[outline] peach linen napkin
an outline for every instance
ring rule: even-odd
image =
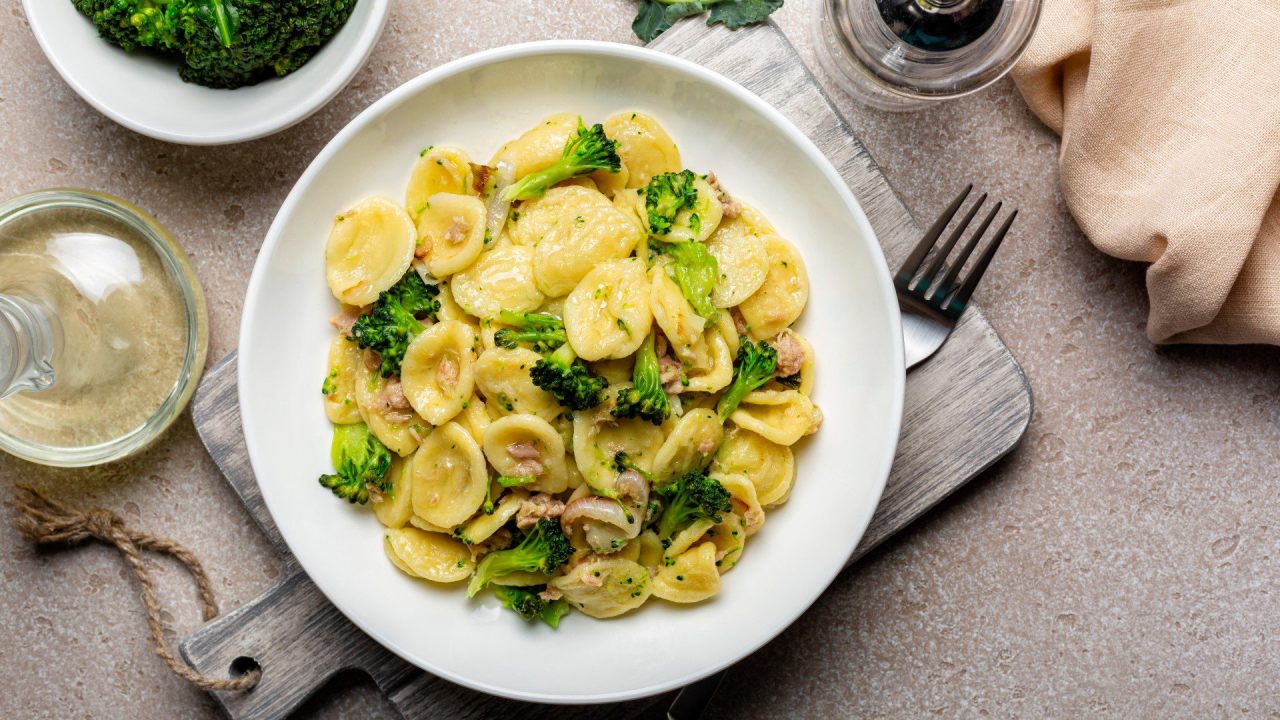
[[[1060,175],[1065,200],[1082,229],[1100,250],[1120,258],[1151,263],[1146,278],[1150,307],[1147,334],[1156,343],[1280,343],[1280,89],[1280,0],[1045,0],[1039,29],[1012,76],[1032,111],[1061,136]]]

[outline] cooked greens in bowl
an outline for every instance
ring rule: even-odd
[[[72,4],[94,24],[103,39],[130,52],[148,52],[174,58],[180,63],[179,74],[184,81],[215,88],[232,89],[287,75],[304,65],[348,20],[357,0],[71,0]]]

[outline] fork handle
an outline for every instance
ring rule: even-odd
[[[724,679],[726,672],[722,670],[684,687],[672,703],[667,712],[668,720],[699,720]]]

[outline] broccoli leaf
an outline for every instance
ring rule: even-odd
[[[709,321],[714,320],[718,314],[711,298],[719,273],[717,260],[702,243],[694,241],[666,243],[655,246],[658,251],[672,258],[673,262],[667,265],[667,273],[677,285],[688,302],[700,316]]]
[[[695,0],[687,2],[676,0],[641,0],[640,7],[632,24],[633,32],[645,42],[650,42],[667,30],[679,19],[704,13],[709,9],[708,25],[722,23],[730,29],[737,29],[746,25],[765,21],[771,14],[783,5],[783,0]]]
[[[765,21],[775,11],[783,6],[783,0],[722,0],[711,6],[709,17],[707,21],[708,25],[723,23],[728,29],[737,29],[744,26]]]
[[[685,17],[701,14],[706,11],[706,5],[699,1],[668,3],[657,0],[641,0],[641,6],[632,24],[633,32],[644,42],[650,42],[671,27],[678,20]]]

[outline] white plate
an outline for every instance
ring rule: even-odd
[[[77,11],[69,0],[22,0],[26,16],[39,45],[60,75],[86,102],[111,119],[139,133],[165,141],[191,145],[215,145],[241,142],[269,135],[300,122],[331,100],[365,63],[382,29],[388,10],[388,0],[359,0],[346,25],[307,63],[292,75],[233,90],[213,89],[181,81],[176,61],[140,53],[132,55],[99,38],[91,21]]]
[[[607,43],[556,41],[501,48],[454,61],[405,84],[362,113],[323,150],[288,196],[266,239],[249,285],[240,340],[239,389],[248,450],[266,502],[288,545],[316,584],[353,622],[388,648],[425,670],[484,692],[531,701],[566,703],[618,701],[662,692],[726,667],[764,644],[797,618],[833,580],[864,532],[887,478],[899,431],[904,377],[899,316],[887,269],[865,216],[830,164],[798,130],[760,99],[715,73],[662,53]],[[333,216],[369,194],[399,198],[420,148],[430,144],[459,144],[483,162],[499,145],[555,111],[576,111],[592,122],[624,109],[641,109],[657,116],[678,143],[685,164],[699,171],[714,170],[729,190],[761,208],[807,259],[813,291],[800,328],[817,349],[817,399],[827,418],[820,432],[798,447],[798,479],[788,504],[772,512],[713,601],[685,608],[653,600],[638,611],[606,622],[571,613],[557,630],[520,621],[488,593],[468,602],[460,585],[436,586],[400,574],[383,556],[377,521],[369,510],[338,501],[317,484],[316,476],[328,471],[331,430],[322,410],[319,388],[333,331],[326,320],[339,309],[323,281],[323,247]]]

